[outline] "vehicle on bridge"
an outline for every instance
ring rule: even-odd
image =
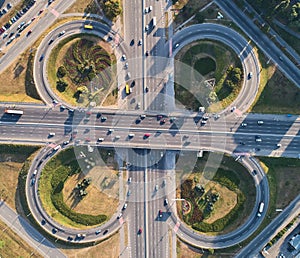
[[[84,25],[84,29],[93,30],[93,26],[89,24],[85,24],[87,25]]]
[[[259,206],[259,210],[258,211],[257,216],[260,217],[262,212],[263,212],[264,208],[264,204],[262,201]]]
[[[22,110],[10,109],[5,109],[5,113],[7,114],[14,115],[23,115],[23,111]]]
[[[126,84],[125,87],[125,92],[128,96],[130,93],[130,88],[129,84]]]

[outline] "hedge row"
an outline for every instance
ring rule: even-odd
[[[64,183],[68,177],[81,171],[76,159],[73,148],[69,148],[60,153],[55,157],[47,163],[42,172],[48,175],[50,180],[51,188],[49,194],[51,194],[51,200],[53,205],[61,214],[75,222],[79,224],[86,225],[95,225],[100,224],[107,220],[107,215],[102,214],[95,216],[87,214],[77,213],[75,212],[64,203],[62,191],[64,187]],[[43,189],[39,189],[39,191],[43,191]]]

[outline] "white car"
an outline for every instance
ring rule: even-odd
[[[61,36],[65,34],[66,32],[64,30],[60,32],[58,36],[60,37]]]
[[[262,125],[264,122],[261,120],[257,121],[258,126],[259,125]]]
[[[126,55],[124,53],[122,56],[122,60],[125,61],[126,61]]]
[[[146,33],[149,29],[149,25],[146,25],[145,28]]]
[[[140,39],[138,43],[138,45],[142,45],[142,39]]]

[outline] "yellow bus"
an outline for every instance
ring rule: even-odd
[[[92,30],[93,28],[93,26],[91,25],[84,25],[84,29],[87,29]]]
[[[126,83],[125,90],[125,91],[127,95],[130,94],[130,86],[127,84]]]

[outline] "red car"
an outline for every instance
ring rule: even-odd
[[[159,217],[161,218],[163,214],[162,215],[162,210],[159,210]]]
[[[30,30],[27,32],[27,36],[29,36],[32,32],[32,30]]]
[[[139,228],[138,233],[139,234],[141,234],[143,230],[141,229],[143,228]]]
[[[151,134],[149,133],[145,133],[144,136],[144,138],[147,138],[151,136]]]
[[[43,11],[45,10],[41,9],[38,14],[39,16],[42,12],[43,14]]]

